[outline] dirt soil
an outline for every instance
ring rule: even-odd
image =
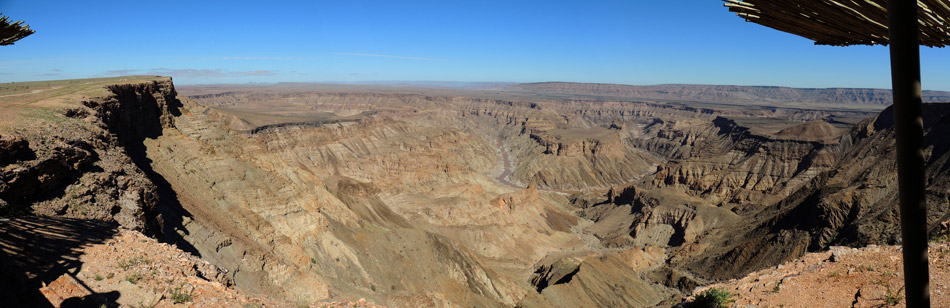
[[[78,272],[65,274],[39,290],[56,307],[99,307],[102,303],[109,307],[324,307],[360,307],[371,308],[382,307],[362,300],[351,302],[321,302],[317,303],[277,301],[266,297],[253,295],[233,287],[222,271],[208,263],[167,244],[160,243],[135,231],[120,230],[115,236],[101,243],[82,247],[79,259],[82,265]]]
[[[824,252],[808,254],[798,260],[752,273],[740,279],[698,288],[693,292],[694,296],[710,288],[717,288],[734,294],[735,307],[877,307],[904,306],[903,271],[900,246],[872,246],[858,249],[836,246]],[[950,307],[950,242],[932,243],[929,250],[931,307]]]

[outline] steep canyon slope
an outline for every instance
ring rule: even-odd
[[[859,246],[896,241],[890,108],[879,113],[858,108],[792,108],[785,106],[739,108],[717,104],[537,95],[490,91],[312,85],[174,87],[169,78],[131,77],[124,80],[79,81],[88,91],[2,97],[5,119],[31,119],[2,127],[0,197],[5,215],[44,215],[115,223],[171,243],[219,267],[221,276],[243,290],[287,300],[311,302],[362,298],[391,307],[479,306],[484,307],[672,306],[695,287],[738,276],[835,245]],[[947,219],[947,146],[941,140],[949,124],[944,105],[927,105],[929,192],[934,225]]]

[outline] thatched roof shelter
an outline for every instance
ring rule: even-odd
[[[819,45],[845,46],[854,45],[890,45],[891,76],[894,99],[894,109],[900,209],[906,303],[906,307],[930,307],[929,288],[927,209],[925,199],[925,187],[919,46],[940,47],[950,45],[950,0],[724,0],[729,10],[748,21],[807,38]]]
[[[798,35],[814,41],[819,45],[847,46],[852,45],[887,45],[889,40],[887,4],[885,0],[815,0],[805,1],[735,0],[726,0],[725,6],[747,21],[757,23],[781,31]],[[939,0],[919,0],[918,5],[919,44],[930,47],[944,47],[950,44],[950,2]]]

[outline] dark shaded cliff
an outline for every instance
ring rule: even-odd
[[[711,249],[707,255],[696,260],[689,267],[714,279],[733,278],[749,272],[802,256],[805,252],[822,250],[831,245],[842,245],[860,247],[872,244],[898,244],[900,240],[896,164],[894,160],[894,133],[892,108],[888,108],[878,116],[860,123],[845,137],[851,141],[838,156],[832,168],[820,173],[787,197],[745,218],[749,223],[732,231],[733,236],[717,249]],[[950,149],[946,138],[950,131],[950,104],[924,104],[925,152],[927,181],[926,196],[931,237],[947,231],[947,221],[950,216]]]

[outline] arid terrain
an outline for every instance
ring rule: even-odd
[[[901,258],[900,246],[883,246],[872,245],[862,248],[853,248],[834,246],[825,251],[805,254],[802,258],[752,273],[744,277],[696,289],[694,294],[699,294],[710,288],[717,288],[734,294],[735,304],[739,307],[750,305],[758,307],[876,307],[905,306],[903,291],[903,269]],[[947,259],[950,247],[946,241],[930,243],[931,302],[933,307],[946,307],[950,301],[950,263]]]
[[[26,305],[43,301],[98,301],[126,305],[140,304],[253,307],[380,305],[390,307],[671,307],[710,285],[765,275],[773,279],[751,285],[774,283],[774,267],[841,246],[893,245],[899,243],[894,134],[888,91],[872,89],[823,89],[686,85],[636,87],[619,85],[560,83],[501,85],[483,88],[308,84],[174,86],[169,77],[136,76],[115,78],[0,84],[0,205],[5,233],[0,238],[3,275],[13,278],[0,287]],[[924,104],[928,218],[935,239],[947,232],[950,209],[950,105]],[[848,280],[861,265],[845,257],[835,268],[803,267],[785,276],[814,271]],[[743,304],[780,304],[782,294],[745,292],[746,285],[718,287],[738,291]],[[897,273],[894,248],[884,247],[874,269]],[[927,92],[928,102],[950,101],[946,92]],[[888,293],[901,287],[896,278],[885,281]],[[936,261],[948,264],[940,244]],[[853,287],[840,295],[856,301]],[[880,290],[869,288],[864,296],[879,296]],[[193,297],[175,304],[185,290]]]

